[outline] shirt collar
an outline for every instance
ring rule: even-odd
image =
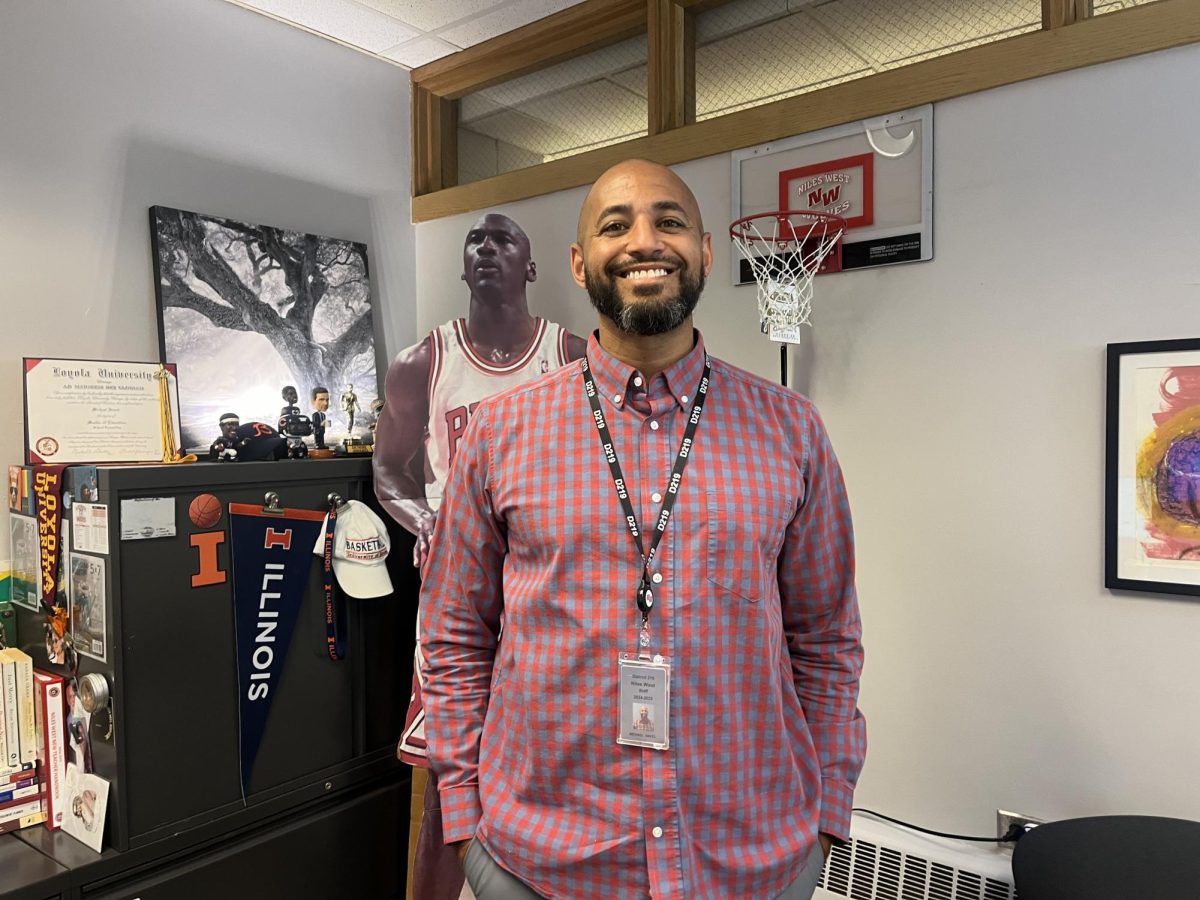
[[[588,337],[587,356],[599,393],[620,407],[624,404],[631,391],[641,390],[634,385],[634,378],[642,376],[637,370],[613,356],[600,345],[598,329]],[[665,383],[666,390],[679,406],[686,409],[695,401],[694,395],[704,367],[705,353],[703,337],[698,329],[693,329],[694,345],[691,350],[661,373],[648,388],[650,394],[661,389],[659,385]]]

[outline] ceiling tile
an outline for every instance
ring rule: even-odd
[[[576,4],[580,0],[516,0],[491,12],[441,32],[439,36],[457,45],[467,47],[518,28]]]
[[[643,64],[618,72],[608,75],[608,79],[620,85],[629,91],[644,99],[648,97],[648,82],[647,65]]]
[[[904,0],[883,5],[871,0],[837,0],[826,4],[812,7],[809,14],[814,16],[851,49],[878,66],[884,67],[943,53],[1032,28],[1041,28],[1041,5],[1039,0],[981,0],[967,5],[960,0]]]
[[[459,20],[480,15],[494,8],[505,4],[509,0],[438,0],[434,3],[429,0],[357,0],[362,4],[401,21],[417,29],[424,31],[432,31]]]
[[[644,100],[608,81],[595,81],[572,87],[551,96],[546,96],[471,123],[471,130],[552,158],[646,134],[646,110]]]
[[[369,9],[351,0],[241,0],[241,5],[266,12],[290,22],[296,23],[321,34],[374,53],[393,47],[418,35],[418,31],[373,9]]]
[[[462,121],[470,121],[499,107],[512,107],[539,97],[636,68],[640,65],[642,69],[640,95],[645,96],[645,63],[647,52],[646,39],[644,35],[610,45],[527,75],[499,84],[462,98],[461,114]]]
[[[427,35],[384,51],[381,55],[386,58],[397,62],[409,68],[416,68],[453,53],[458,52],[460,48],[432,36]]]
[[[796,14],[736,33],[698,48],[696,52],[696,116],[702,119],[782,98],[861,75],[869,71],[864,61],[812,23],[806,14]]]
[[[695,18],[695,37],[698,44],[703,45],[736,32],[788,14],[788,0],[737,0],[699,14]]]

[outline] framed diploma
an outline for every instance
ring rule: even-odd
[[[25,357],[24,366],[25,445],[28,464],[57,464],[136,462],[160,462],[179,446],[180,432],[177,377],[174,364]]]

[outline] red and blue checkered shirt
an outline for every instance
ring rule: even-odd
[[[862,658],[850,513],[839,467],[818,415],[807,398],[712,358],[711,386],[675,506],[653,564],[652,651],[671,658],[670,750],[618,745],[618,655],[636,650],[640,621],[635,595],[642,567],[600,445],[578,362],[480,403],[456,457],[437,524],[420,600],[429,758],[439,777],[446,842],[476,837],[498,863],[548,898],[774,898],[798,877],[821,832],[847,837],[853,789],[865,755],[865,723],[856,705]],[[593,334],[587,353],[643,534],[656,521],[703,367],[703,343],[650,382],[603,350]]]

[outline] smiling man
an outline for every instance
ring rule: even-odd
[[[711,242],[692,192],[672,171],[634,159],[604,172],[585,199],[571,256],[572,273],[601,315],[583,360],[480,404],[458,449],[426,571],[421,603],[429,759],[440,780],[444,841],[457,847],[478,900],[627,897],[769,900],[811,898],[830,842],[848,837],[852,795],[865,753],[865,725],[856,705],[862,658],[850,516],[841,473],[818,414],[806,398],[709,356],[691,318],[712,264]]]
[[[472,411],[484,397],[540,376],[583,354],[585,342],[557,325],[529,313],[526,289],[538,276],[528,237],[518,224],[504,215],[488,214],[475,221],[464,240],[462,277],[470,292],[468,316],[451,320],[396,357],[385,378],[385,401],[378,418],[373,459],[375,494],[386,511],[415,536],[414,565],[424,564],[448,472]],[[456,856],[442,845],[436,781],[414,777],[414,792],[422,791],[424,812],[413,865],[414,900],[453,900],[459,896],[463,878]],[[418,664],[414,666],[413,692],[398,752],[400,758],[418,767],[425,767],[425,721]]]

